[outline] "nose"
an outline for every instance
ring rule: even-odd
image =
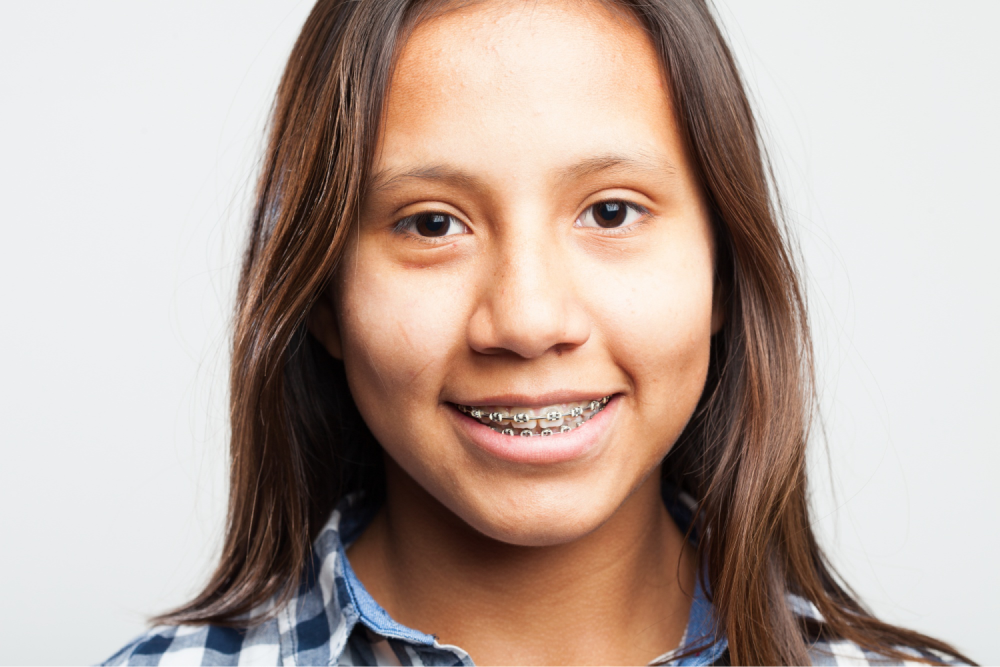
[[[484,284],[474,312],[469,322],[468,337],[470,347],[479,353],[496,355],[508,352],[526,359],[538,358],[549,352],[562,353],[583,345],[591,335],[591,322],[581,297],[586,286],[579,284],[565,251],[556,244],[547,244],[530,233],[497,241],[491,251],[490,270],[485,273]]]

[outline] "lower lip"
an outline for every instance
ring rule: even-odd
[[[618,396],[614,396],[604,408],[580,427],[566,433],[555,433],[550,436],[510,436],[499,433],[479,421],[460,412],[455,407],[451,410],[461,429],[477,447],[496,458],[515,463],[551,464],[567,462],[583,457],[601,442],[617,411]]]

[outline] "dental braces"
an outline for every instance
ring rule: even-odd
[[[486,418],[491,422],[498,424],[505,422],[512,424],[524,424],[530,421],[544,420],[549,421],[557,421],[565,417],[574,418],[583,417],[585,412],[589,412],[587,419],[578,424],[576,428],[581,427],[607,405],[611,397],[607,396],[599,400],[592,400],[587,407],[577,406],[565,413],[560,410],[550,410],[542,416],[535,416],[525,413],[506,414],[499,412],[486,412],[479,408],[455,404],[458,410],[476,419]],[[518,435],[513,428],[509,427],[502,429],[493,428],[492,424],[486,424],[503,434],[511,436]],[[526,428],[520,431],[519,435],[523,437],[530,437],[537,435],[531,430]],[[538,435],[543,436],[550,436],[555,432],[549,428],[543,428]],[[566,432],[573,430],[573,426],[566,424],[559,426],[559,432]]]

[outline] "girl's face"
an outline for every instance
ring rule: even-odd
[[[567,542],[598,528],[655,471],[689,419],[704,388],[713,328],[713,241],[707,209],[679,134],[656,55],[640,27],[595,2],[562,1],[476,3],[421,22],[403,47],[392,79],[371,192],[329,295],[333,313],[315,315],[311,328],[344,363],[352,394],[371,431],[402,470],[452,512],[483,534],[513,544],[543,545]]]

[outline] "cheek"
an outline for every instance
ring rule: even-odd
[[[401,274],[389,268],[379,267],[376,260],[366,262],[362,256],[357,262],[344,262],[351,267],[341,278],[338,302],[338,317],[344,349],[344,362],[355,398],[359,405],[376,400],[389,401],[398,406],[418,400],[436,399],[441,374],[454,354],[461,349],[464,333],[465,309],[447,276],[426,272]]]
[[[637,402],[659,407],[685,421],[702,393],[708,366],[711,334],[713,283],[712,247],[700,234],[686,243],[674,242],[651,251],[649,256],[628,266],[618,266],[599,283],[605,286],[591,294],[601,301],[593,309],[601,314],[600,330],[604,332],[608,351],[633,382]]]

